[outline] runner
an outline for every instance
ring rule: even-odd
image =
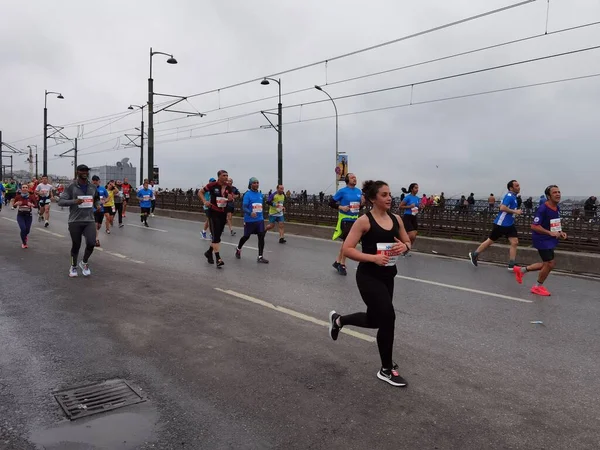
[[[38,202],[39,212],[40,217],[45,221],[45,227],[49,227],[49,222],[51,201],[53,189],[52,185],[48,183],[48,177],[44,174],[41,179],[41,183],[36,186],[35,191],[39,198]]]
[[[20,230],[20,235],[22,243],[21,246],[24,250],[28,248],[28,235],[30,232],[33,219],[32,216],[32,208],[36,208],[35,198],[30,194],[28,185],[24,183],[19,194],[18,192],[12,202],[12,207],[17,209],[17,220]]]
[[[259,190],[259,180],[255,177],[249,178],[248,188],[250,189],[244,194],[242,207],[244,214],[244,235],[240,240],[237,248],[235,252],[235,258],[241,259],[241,251],[243,246],[252,234],[256,234],[258,238],[258,255],[257,262],[267,264],[270,262],[263,257],[265,242],[265,230],[263,212],[263,195]]]
[[[123,212],[122,217],[126,217],[126,210],[133,188],[129,182],[128,183],[128,178],[124,178],[122,186],[123,200]]]
[[[364,197],[361,190],[356,187],[357,183],[357,177],[352,173],[348,173],[345,178],[346,187],[339,190],[331,199],[329,205],[338,210],[338,222],[332,239],[341,238],[344,242],[353,224],[358,218],[360,208],[364,201]],[[343,244],[339,252],[336,260],[333,265],[340,275],[346,276],[347,272],[345,263],[346,257],[343,253]]]
[[[122,182],[117,179],[115,187],[115,193],[114,200],[118,218],[118,225],[120,229],[124,226],[123,221],[123,210],[124,198],[122,190]]]
[[[395,326],[395,313],[393,302],[394,279],[397,273],[396,263],[399,255],[410,250],[411,246],[410,239],[399,216],[390,213],[392,198],[388,184],[382,181],[366,181],[363,186],[363,191],[372,209],[356,221],[343,245],[344,254],[349,258],[359,262],[356,278],[360,294],[367,307],[367,312],[361,312],[343,316],[334,311],[329,313],[329,335],[335,342],[342,327],[350,325],[365,328],[377,328],[377,342],[381,360],[381,368],[377,374],[378,378],[394,386],[403,387],[408,384],[398,372],[398,367],[392,358]],[[362,252],[356,249],[358,242],[362,241]]]
[[[110,231],[114,224],[114,217],[116,213],[115,200],[116,188],[114,184],[114,180],[110,180],[105,187],[108,194],[103,206],[104,208],[104,215],[106,220],[105,225],[107,234],[110,234]]]
[[[206,232],[209,228],[208,210],[210,209],[208,205],[207,207],[205,203],[210,201],[210,192],[204,192],[201,188],[198,192],[198,196],[203,203],[203,207],[204,211],[207,217],[203,229],[201,233],[203,239],[207,239],[207,235]],[[209,178],[209,184],[214,182],[217,180],[214,178]],[[212,241],[212,233],[210,238]]]
[[[4,188],[4,183],[0,182],[0,211],[2,211],[2,208],[4,201],[3,197],[6,191],[5,186]]]
[[[210,201],[205,201],[204,205],[209,207],[208,213],[210,230],[212,235],[212,242],[210,247],[204,254],[209,264],[214,264],[213,250],[217,261],[215,266],[220,269],[224,264],[219,252],[220,248],[221,236],[226,224],[227,216],[225,210],[228,201],[233,200],[233,194],[228,184],[228,172],[221,169],[218,173],[217,181],[208,184],[203,188],[203,192],[210,192]]]
[[[6,205],[11,202],[11,200],[15,198],[17,191],[17,184],[14,179],[11,178],[9,182],[5,185],[6,190],[5,199],[5,205]]]
[[[567,234],[562,230],[559,205],[561,198],[561,192],[557,185],[551,185],[546,188],[545,193],[547,197],[547,201],[538,208],[531,226],[532,234],[533,247],[537,249],[542,261],[541,263],[537,263],[524,267],[515,266],[513,269],[517,282],[521,284],[525,273],[530,272],[539,271],[537,282],[531,289],[531,293],[542,296],[550,296],[550,293],[543,285],[549,274],[555,267],[555,254],[554,250],[558,244],[559,239],[567,240]]]
[[[153,194],[153,190],[150,187],[148,180],[145,180],[142,188],[137,190],[137,196],[139,200],[140,210],[140,220],[144,225],[145,227],[149,227],[147,220],[148,216],[151,212]]]
[[[89,183],[88,179],[89,173],[89,168],[83,164],[77,166],[77,179],[64,190],[59,199],[59,206],[70,206],[70,212],[68,222],[68,226],[72,241],[71,256],[71,263],[69,273],[69,277],[78,277],[77,262],[83,236],[86,242],[83,258],[79,265],[82,270],[83,276],[90,276],[89,259],[93,252],[94,248],[94,208],[98,209],[101,205],[99,196],[95,185]]]
[[[232,192],[234,200],[230,201],[227,204],[226,210],[227,214],[227,222],[231,236],[235,236],[236,232],[232,228],[232,219],[233,213],[235,209],[235,205],[234,201],[235,199],[240,197],[240,192],[233,184],[233,179],[229,178],[228,181],[228,185]]]
[[[512,272],[515,265],[518,243],[518,232],[514,223],[514,215],[521,215],[522,211],[517,207],[517,196],[520,191],[520,185],[516,180],[512,180],[507,183],[508,192],[502,200],[500,207],[500,211],[495,218],[493,227],[488,239],[479,246],[476,251],[468,253],[469,259],[474,266],[478,265],[478,256],[501,237],[504,236],[509,240],[510,245],[508,270]]]
[[[402,188],[402,192],[406,194],[399,207],[399,208],[404,226],[412,244],[414,245],[418,232],[418,224],[417,217],[420,207],[420,200],[417,195],[419,191],[419,185],[416,183],[411,183],[408,189]],[[408,253],[407,256],[411,256]]]
[[[278,185],[275,193],[271,194],[268,198],[268,204],[270,205],[269,212],[269,223],[265,230],[268,231],[274,228],[276,223],[278,223],[279,233],[279,243],[283,244],[287,242],[284,237],[284,215],[285,209],[284,204],[285,200],[284,187],[283,185]]]
[[[100,248],[99,234],[99,230],[101,229],[104,218],[104,203],[108,197],[108,193],[104,187],[100,183],[100,179],[96,174],[92,178],[92,183],[95,187],[98,194],[99,200],[98,204],[93,213],[95,223],[96,233],[95,246]]]
[[[155,212],[156,202],[156,193],[157,187],[156,189],[155,184],[154,180],[153,180],[149,182],[149,184],[148,188],[152,191],[151,208],[151,216],[155,218],[154,210]]]

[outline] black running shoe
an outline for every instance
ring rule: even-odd
[[[336,322],[337,318],[341,316],[340,314],[336,313],[336,311],[332,310],[329,315],[329,334],[333,341],[337,340],[340,331],[342,327],[338,326]]]
[[[346,265],[339,264],[338,269],[337,269],[339,274],[345,276],[347,275]]]
[[[257,262],[259,263],[268,264],[269,262],[268,260],[261,256],[257,258]]]
[[[241,251],[240,249],[236,249],[235,253],[235,257],[238,259],[241,259]]]
[[[334,269],[338,270],[338,269],[340,265],[340,263],[336,261],[335,261],[332,266],[333,266]]]
[[[469,255],[469,259],[473,266],[477,267],[478,265],[478,259],[477,255],[474,254],[474,252],[469,252],[468,257]]]
[[[284,238],[280,238],[279,241],[280,244],[283,244],[287,242]]]
[[[214,260],[213,258],[212,251],[209,250],[205,252],[204,255],[206,257],[209,264],[214,264]]]
[[[222,259],[218,259],[216,264],[217,268],[221,268],[224,264],[224,261]]]
[[[394,386],[399,387],[403,387],[407,386],[406,380],[402,377],[401,377],[396,369],[387,369],[381,368],[377,375],[378,378]]]
[[[146,227],[150,227],[149,226],[147,222],[144,222],[144,226]]]

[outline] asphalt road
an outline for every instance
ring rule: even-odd
[[[66,227],[67,214],[53,204],[51,226],[45,230],[35,222],[28,250],[21,250],[14,210],[2,209],[0,217],[0,449],[267,449],[271,448],[326,449],[518,449],[596,449],[600,447],[599,330],[598,281],[553,274],[545,284],[554,296],[542,299],[529,294],[533,275],[520,286],[506,269],[486,264],[475,269],[466,261],[417,254],[399,261],[395,295],[397,318],[394,357],[409,385],[406,389],[395,388],[375,378],[380,364],[372,330],[354,329],[334,342],[329,339],[325,324],[331,308],[343,314],[365,310],[354,281],[355,263],[349,263],[349,277],[339,276],[331,266],[340,244],[327,241],[289,236],[287,245],[278,245],[275,233],[267,235],[267,265],[256,264],[256,237],[250,239],[239,262],[232,256],[238,237],[225,236],[222,252],[226,265],[219,271],[202,257],[209,243],[200,239],[198,223],[156,217],[150,220],[152,229],[144,229],[134,214],[126,218],[127,227],[101,235],[102,251],[96,251],[91,259],[92,277],[68,279],[70,241]],[[51,394],[55,390],[118,377],[125,379],[147,396],[149,401],[69,423]]]

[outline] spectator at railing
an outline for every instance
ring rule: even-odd
[[[493,193],[492,192],[488,198],[488,210],[489,212],[493,212],[495,207],[496,199]]]
[[[475,193],[471,193],[467,200],[468,208],[471,212],[474,210],[475,201],[474,194]]]
[[[597,199],[595,196],[591,196],[585,201],[584,206],[584,217],[591,222],[595,219],[597,210]]]
[[[533,208],[533,202],[532,197],[528,197],[525,201],[524,204],[525,210],[530,214]]]

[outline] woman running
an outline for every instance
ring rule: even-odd
[[[359,262],[356,278],[360,294],[367,307],[367,312],[361,312],[343,316],[332,310],[329,315],[329,331],[331,339],[336,340],[343,326],[352,325],[357,327],[378,329],[377,342],[381,360],[381,368],[377,374],[378,378],[394,386],[403,387],[408,383],[398,374],[398,366],[392,359],[395,323],[395,313],[393,303],[394,279],[397,273],[396,262],[399,255],[410,250],[411,244],[400,218],[390,212],[392,198],[388,184],[383,181],[366,181],[363,186],[364,196],[373,207],[370,211],[356,220],[343,245],[343,252],[346,257]],[[356,249],[358,242],[362,240],[362,252]]]
[[[417,214],[419,213],[420,204],[420,200],[417,195],[419,191],[419,187],[417,183],[411,183],[408,189],[402,188],[402,193],[407,194],[404,198],[399,207],[404,227],[410,239],[410,243],[414,245],[417,236],[418,230]]]
[[[104,213],[106,221],[106,233],[110,235],[110,229],[112,228],[116,212],[115,201],[115,195],[118,190],[114,184],[114,180],[110,180],[106,186],[108,196],[104,203]]]
[[[36,208],[37,206],[35,202],[34,196],[30,195],[28,184],[23,184],[20,191],[12,201],[12,207],[17,209],[17,221],[20,228],[20,235],[22,243],[21,245],[23,249],[28,248],[28,235],[30,232],[33,218],[32,217],[32,208]]]

